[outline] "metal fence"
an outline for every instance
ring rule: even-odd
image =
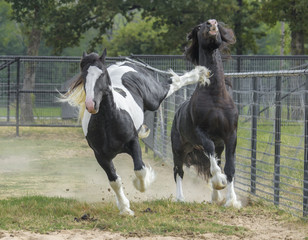
[[[287,209],[297,216],[303,216],[307,219],[308,211],[308,126],[308,79],[307,74],[308,56],[269,57],[265,56],[234,56],[224,63],[226,75],[233,84],[232,95],[240,113],[238,135],[236,180],[235,187],[240,192],[249,192],[254,195],[272,202],[276,205]],[[0,57],[0,126],[16,126],[16,133],[19,134],[19,126],[78,126],[76,110],[57,102],[58,91],[65,91],[70,81],[79,71],[79,64],[80,58],[58,57]],[[146,112],[146,123],[152,130],[150,136],[144,140],[146,145],[153,150],[155,154],[167,161],[172,162],[172,154],[170,142],[170,132],[174,114],[180,103],[190,98],[191,94],[194,90],[195,86],[189,86],[177,92],[164,101],[157,112]],[[190,70],[193,66],[181,56],[156,56],[133,55],[132,57],[161,70],[166,70],[170,68],[179,73]],[[32,101],[32,121],[27,121],[22,118],[21,107],[25,94]],[[35,77],[35,84],[32,90],[23,84],[26,77]],[[108,58],[108,64],[124,58]],[[158,73],[159,78],[166,77]]]

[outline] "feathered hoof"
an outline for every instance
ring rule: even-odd
[[[136,177],[133,181],[135,188],[141,192],[144,192],[152,183],[155,179],[155,173],[153,169],[149,166],[150,167],[144,167],[143,169],[136,171],[135,172]]]
[[[150,132],[150,128],[149,128],[144,124],[143,124],[140,129],[138,133],[138,137],[141,139],[147,138],[149,135],[151,131]]]
[[[214,176],[211,178],[212,184],[214,189],[219,190],[220,190],[224,189],[227,185],[227,179],[226,175],[222,173],[216,172]]]
[[[134,216],[134,211],[132,211],[132,210],[128,208],[124,208],[123,210],[120,210],[120,215]]]
[[[210,75],[210,71],[206,68],[203,66],[197,66],[195,67],[196,69],[199,73],[200,78],[199,79],[199,83],[204,86],[206,85],[210,85],[210,81],[209,79]]]
[[[225,203],[225,207],[231,207],[235,208],[240,209],[242,206],[241,202],[235,198],[232,198],[226,201],[228,202]]]

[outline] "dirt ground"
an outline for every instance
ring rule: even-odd
[[[47,158],[43,160],[48,164],[38,166],[42,161],[31,155],[31,148],[28,153],[14,156],[11,153],[8,158],[4,153],[0,158],[1,163],[0,172],[0,181],[4,182],[9,187],[1,190],[0,198],[5,198],[8,196],[18,196],[38,194],[42,195],[67,197],[89,202],[110,201],[115,201],[114,195],[110,188],[106,175],[96,162],[90,149],[86,151],[85,155],[89,154],[90,160],[85,163],[80,162],[78,164],[67,161],[56,173],[52,167],[52,160]],[[121,175],[125,193],[130,201],[141,201],[165,198],[170,198],[175,199],[175,184],[173,178],[172,165],[160,161],[156,161],[151,157],[146,157],[145,163],[150,164],[157,174],[156,180],[150,188],[144,193],[138,192],[133,186],[132,182],[135,176],[133,169],[133,163],[131,158],[125,154],[121,154],[114,161],[118,175]],[[296,225],[289,223],[276,220],[272,216],[266,215],[260,215],[253,217],[249,215],[230,216],[227,212],[225,218],[221,219],[221,223],[240,227],[244,227],[250,230],[251,234],[244,239],[263,240],[287,239],[289,240],[308,239],[308,225]],[[128,239],[130,240],[141,239],[133,234],[129,236],[95,229],[93,230],[66,230],[41,234],[24,231],[16,231],[10,232],[0,230],[0,240],[53,240],[72,239],[76,240],[91,239],[120,240]],[[210,189],[195,173],[192,169],[186,169],[183,184],[183,188],[186,201],[207,202],[210,198]],[[231,236],[209,233],[201,235],[197,233],[193,236],[189,235],[180,237],[174,236],[143,236],[142,239],[151,240],[161,239],[166,240],[199,239],[229,239],[234,240],[243,238],[235,235]],[[71,157],[80,156],[81,153],[75,152],[66,152],[66,155]],[[58,155],[63,157],[64,153],[60,150],[57,152],[53,152],[53,158]],[[18,191],[11,186],[21,184]],[[245,206],[245,196],[239,196],[243,203]],[[39,145],[35,147],[39,150]]]
[[[174,198],[175,192],[175,185],[173,181],[172,170],[172,166],[166,163],[162,163],[147,159],[147,163],[151,165],[157,173],[157,177],[155,182],[149,190],[144,193],[140,193],[134,189],[132,182],[134,176],[132,162],[129,156],[123,154],[119,156],[115,163],[118,173],[122,178],[125,187],[125,191],[131,201],[140,201],[161,198]],[[81,200],[92,201],[97,201],[102,200],[102,195],[105,201],[114,201],[113,193],[108,191],[109,185],[104,174],[94,162],[80,172],[80,177],[84,180],[82,185],[75,184],[67,182],[65,185],[59,178],[60,190],[56,191],[52,184],[45,183],[44,191],[41,193],[51,196],[73,197]],[[308,225],[300,227],[298,225],[294,226],[280,221],[275,221],[272,217],[259,215],[255,217],[247,216],[229,216],[226,212],[226,217],[220,221],[226,221],[228,225],[241,226],[250,229],[251,234],[244,238],[256,240],[264,239],[268,240],[272,239],[286,239],[291,240],[304,239],[308,239]],[[88,231],[90,230],[66,230],[42,234],[20,231],[9,232],[0,230],[0,239],[3,240],[54,240],[71,239],[77,240],[90,239],[119,240],[127,239],[132,240],[141,239],[137,236],[124,236],[119,233],[114,233],[98,230]],[[209,188],[195,174],[193,170],[186,169],[183,187],[187,201],[196,201],[201,202],[209,200]],[[179,237],[169,236],[157,236],[141,237],[146,240],[155,240],[159,239],[166,240],[199,239],[230,239],[234,240],[243,238],[234,235],[230,236],[209,233],[200,235]],[[94,167],[95,171],[89,171]]]
[[[243,216],[231,218],[226,215],[229,225],[243,226],[251,231],[251,234],[244,238],[235,235],[231,236],[216,234],[212,233],[191,235],[181,237],[167,236],[152,236],[139,238],[138,236],[124,236],[119,233],[114,233],[98,230],[66,230],[48,233],[49,234],[42,234],[20,231],[9,232],[0,230],[0,239],[3,240],[82,240],[86,239],[93,240],[125,240],[123,239],[134,240],[140,239],[149,240],[177,240],[192,239],[211,240],[215,239],[222,240],[236,240],[240,239],[263,240],[276,240],[280,239],[287,240],[293,240],[308,239],[308,226],[296,227],[292,225],[278,221],[274,221],[266,216],[259,216],[251,218],[251,216]]]

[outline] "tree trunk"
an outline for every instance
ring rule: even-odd
[[[236,45],[236,54],[238,55],[242,55],[244,47],[243,49],[242,35],[241,37],[242,31],[242,7],[243,3],[242,0],[237,0],[237,5],[238,3],[239,11],[238,9],[235,16],[234,33],[237,38],[237,41],[235,47]]]
[[[305,54],[304,47],[304,31],[302,30],[298,31],[292,31],[291,34],[291,54],[294,55],[303,55]]]
[[[29,93],[23,93],[21,96],[21,121],[24,122],[33,122],[34,120],[33,111],[34,99],[34,95]],[[31,61],[27,62],[25,62],[25,75],[23,81],[23,86],[22,90],[33,90],[35,85],[35,77],[36,63]],[[41,38],[41,31],[38,29],[33,28],[29,33],[28,37],[29,41],[27,53],[30,56],[37,56],[38,54],[39,47]]]

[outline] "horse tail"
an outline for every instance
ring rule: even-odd
[[[188,154],[187,155],[185,161],[185,162],[188,167],[193,166],[196,168],[198,175],[203,177],[207,182],[211,176],[210,169],[210,161],[208,157],[208,156],[205,155],[203,148],[198,146],[199,147],[195,147],[193,151]]]
[[[73,82],[71,86],[65,94],[61,94],[60,92],[60,97],[59,101],[62,102],[66,102],[70,104],[71,106],[78,107],[79,109],[79,120],[83,118],[84,113],[85,109],[85,102],[86,96],[83,83],[82,78],[81,76],[78,76],[77,80]]]

